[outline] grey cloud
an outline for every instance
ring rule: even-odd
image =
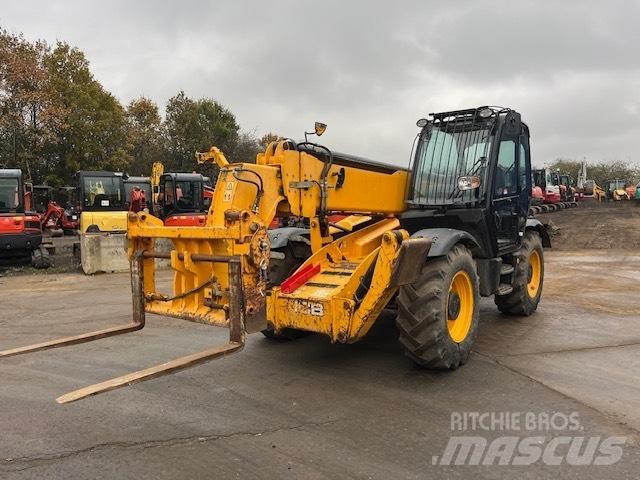
[[[500,104],[518,108],[532,129],[534,155],[539,164],[559,156],[586,156],[591,159],[635,158],[638,154],[640,91],[640,31],[636,27],[640,7],[636,2],[468,1],[412,1],[311,2],[295,1],[131,2],[4,2],[0,24],[13,31],[23,31],[29,38],[64,39],[86,51],[98,79],[124,103],[139,95],[148,95],[161,105],[181,88],[189,95],[215,97],[236,113],[243,128],[262,133],[270,130],[297,138],[316,118],[330,124],[324,140],[332,147],[392,163],[406,164],[416,128],[415,120],[433,111],[483,104]]]

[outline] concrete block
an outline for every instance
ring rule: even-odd
[[[127,246],[126,234],[122,233],[112,234],[81,234],[80,239],[81,265],[85,274],[121,272],[129,271],[129,261],[126,248]]]

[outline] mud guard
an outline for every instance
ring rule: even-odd
[[[268,235],[271,243],[270,248],[273,249],[277,249],[285,247],[288,243],[292,236],[293,237],[300,236],[305,234],[309,234],[310,230],[305,228],[295,227],[282,227],[284,228],[279,228],[268,230]]]
[[[533,230],[538,232],[541,237],[543,246],[545,248],[552,248],[549,234],[547,229],[547,225],[543,223],[536,219],[528,218],[526,223],[525,230]]]
[[[475,247],[479,247],[478,243],[471,234],[465,231],[447,228],[430,228],[416,231],[410,238],[422,237],[431,240],[431,247],[426,257],[436,257],[445,255],[458,243],[463,243],[469,246]]]

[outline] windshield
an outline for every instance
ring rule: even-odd
[[[116,209],[123,208],[123,202],[121,188],[122,177],[109,177],[105,176],[93,177],[88,176],[83,179],[84,194],[83,203],[84,208],[111,209]]]
[[[417,151],[414,184],[413,202],[422,205],[446,205],[461,204],[478,201],[482,198],[486,181],[486,165],[491,147],[491,139],[489,127],[473,125],[458,126],[454,132],[454,127],[445,125],[441,127],[436,125],[421,136]],[[458,179],[462,176],[480,176],[480,188],[462,191],[458,189]]]
[[[5,212],[17,210],[21,205],[21,201],[19,189],[19,181],[15,178],[0,178],[0,211],[5,211]]]
[[[625,182],[621,180],[617,180],[615,181],[611,181],[609,185],[609,189],[611,190],[624,189],[625,187]]]

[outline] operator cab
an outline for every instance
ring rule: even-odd
[[[548,176],[549,176],[548,172],[544,169],[538,169],[533,171],[533,184],[542,188],[542,189],[546,188],[548,182],[547,181]]]
[[[97,171],[81,171],[76,174],[78,189],[79,201],[82,211],[121,211],[125,209],[125,194],[123,173],[119,172]]]
[[[40,247],[42,240],[42,233],[39,216],[32,211],[32,199],[33,191],[32,184],[23,182],[22,173],[20,169],[0,169],[0,262],[4,263],[5,259],[27,258],[31,255],[33,265],[37,268],[45,268],[49,266],[49,262],[42,259],[47,254],[40,251]]]
[[[621,190],[625,189],[627,183],[623,180],[612,180],[607,182],[607,186],[608,190],[612,192],[616,190]]]
[[[23,193],[24,189],[21,172],[19,169],[5,169],[0,171],[0,214],[3,213],[7,214],[12,213],[25,213],[25,206]]]
[[[182,215],[199,214],[203,215],[207,213],[211,197],[206,195],[207,190],[206,178],[200,174],[174,173],[168,173],[162,175],[160,179],[160,186],[158,200],[161,219],[166,219],[172,216]]]
[[[531,169],[528,126],[521,121],[520,113],[507,108],[481,107],[480,108],[431,114],[429,119],[420,119],[417,124],[421,129],[418,138],[409,198],[409,210],[401,216],[402,226],[412,233],[425,228],[449,228],[467,231],[478,243],[475,254],[480,258],[490,258],[512,252],[519,247],[526,223],[531,189]]]

